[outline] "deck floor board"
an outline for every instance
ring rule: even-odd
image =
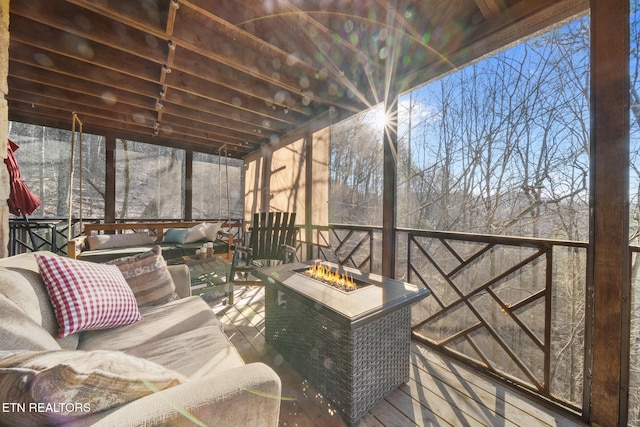
[[[362,417],[359,427],[403,426],[499,426],[547,426],[570,427],[585,426],[577,418],[553,411],[516,390],[489,377],[481,374],[453,359],[413,342],[411,348],[410,380],[391,393]],[[215,305],[213,309],[223,324],[226,332],[246,363],[261,361],[272,367],[280,376],[282,383],[282,399],[279,426],[320,427],[342,427],[346,425],[335,408],[274,349],[264,339],[264,287],[236,287],[234,306]]]

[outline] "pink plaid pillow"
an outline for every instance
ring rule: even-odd
[[[55,257],[36,254],[36,259],[54,309],[59,326],[59,337],[64,337],[76,332],[85,330],[106,329],[135,322],[142,319],[133,293],[117,266],[80,261],[64,257]]]

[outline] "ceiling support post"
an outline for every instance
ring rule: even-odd
[[[106,135],[105,164],[105,204],[104,219],[105,223],[115,223],[116,219],[116,158],[116,138],[112,135]]]
[[[592,371],[590,390],[585,374],[585,406],[586,418],[592,425],[613,426],[627,425],[629,368],[629,314],[630,272],[629,237],[629,119],[630,97],[629,58],[630,0],[591,0],[591,84],[590,197],[590,234],[589,238],[587,286],[587,328],[585,348],[585,373]]]
[[[396,238],[397,216],[397,134],[398,101],[396,92],[392,91],[387,97],[384,104],[386,117],[386,122],[384,127],[383,146],[383,171],[384,175],[383,179],[382,256],[382,275],[386,277],[395,278],[396,268],[397,236]]]
[[[185,150],[185,175],[184,180],[184,212],[183,216],[185,221],[192,221],[193,217],[193,158],[194,154],[193,149],[189,148]]]
[[[382,275],[391,278],[396,278],[397,236],[396,232],[397,222],[397,176],[398,146],[397,142],[399,81],[396,77],[396,69],[398,65],[399,41],[396,37],[391,36],[386,38],[387,57],[385,65],[384,111],[383,150],[383,209],[382,250]],[[394,0],[387,3],[387,23],[391,28],[399,22],[399,13],[398,2]]]

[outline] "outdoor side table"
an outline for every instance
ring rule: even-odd
[[[229,278],[231,267],[230,261],[218,256],[214,256],[206,258],[184,257],[167,260],[168,265],[184,264],[189,268],[191,279],[191,285],[192,293],[195,295],[211,290],[211,288],[221,288],[230,295],[233,293],[233,283]]]

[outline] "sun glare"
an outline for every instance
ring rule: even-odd
[[[374,112],[373,116],[373,120],[375,124],[377,129],[383,129],[387,126],[389,122],[389,118],[387,113],[386,112],[383,107],[377,107]]]

